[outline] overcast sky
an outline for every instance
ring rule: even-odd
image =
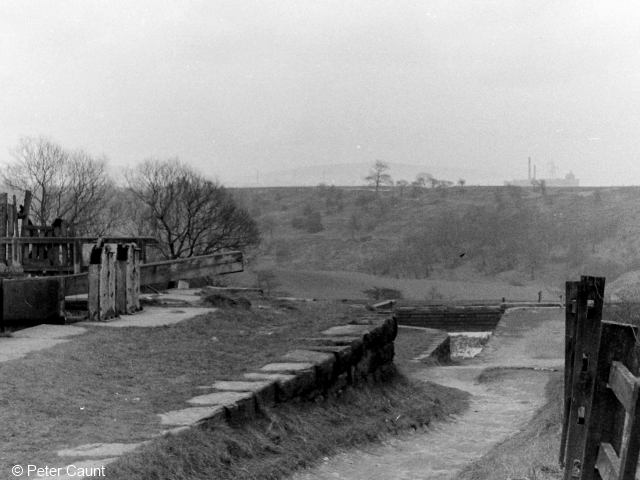
[[[229,183],[264,172],[311,165],[372,162],[377,158],[396,163],[424,165],[427,172],[454,167],[472,183],[526,177],[528,155],[533,158],[543,176],[552,161],[561,175],[572,169],[583,184],[640,184],[640,4],[635,1],[371,1],[145,1],[0,1],[0,161],[6,161],[19,136],[45,135],[70,148],[83,148],[96,155],[105,154],[114,165],[130,165],[148,157],[178,157]]]

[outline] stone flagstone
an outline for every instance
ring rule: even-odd
[[[217,417],[224,418],[225,413],[223,405],[214,405],[216,406],[202,407],[193,407],[177,410],[167,412],[159,415],[162,425],[173,425],[188,426],[193,425],[203,420]]]
[[[229,405],[244,399],[252,397],[253,393],[249,392],[225,391],[221,391],[203,395],[197,396],[186,401],[189,403],[199,405]]]
[[[144,442],[130,444],[126,443],[97,443],[81,445],[71,449],[64,449],[57,452],[57,456],[86,457],[109,457],[118,456],[131,451],[146,442]]]
[[[283,362],[281,363],[271,363],[263,366],[260,370],[266,372],[296,372],[311,369],[315,366],[311,363],[305,362]]]

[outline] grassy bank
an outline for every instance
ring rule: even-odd
[[[513,478],[527,478],[533,480],[559,480],[563,476],[558,464],[558,457],[562,418],[563,372],[554,372],[551,377],[546,388],[547,403],[541,408],[520,432],[494,447],[489,453],[463,470],[457,480],[487,480]]]
[[[459,391],[432,384],[417,384],[394,372],[377,384],[347,388],[338,395],[316,402],[299,402],[277,406],[256,421],[234,428],[224,425],[196,428],[163,438],[139,451],[124,457],[107,467],[107,478],[114,480],[170,479],[175,480],[224,479],[248,479],[261,480],[282,478],[295,470],[319,462],[324,457],[354,446],[362,446],[389,435],[425,426],[434,420],[462,409],[466,406],[466,395]]]
[[[24,358],[0,363],[0,422],[4,433],[0,438],[0,472],[15,464],[63,465],[65,460],[56,455],[57,450],[95,442],[133,442],[147,439],[163,431],[157,414],[186,407],[186,400],[203,392],[196,387],[210,384],[216,380],[237,378],[244,372],[256,369],[294,348],[298,339],[311,336],[332,325],[347,323],[359,312],[337,303],[322,302],[292,304],[260,299],[252,310],[225,309],[171,326],[150,328],[114,328],[87,326],[87,333],[51,348],[30,353]],[[4,348],[11,348],[12,338],[2,338]]]

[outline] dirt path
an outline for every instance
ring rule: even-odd
[[[562,313],[561,309],[513,310],[504,316],[493,337],[481,355],[459,366],[426,368],[413,372],[412,377],[424,381],[431,381],[471,392],[469,409],[449,422],[441,422],[433,426],[428,432],[391,440],[366,451],[350,451],[325,460],[319,467],[293,475],[292,480],[342,479],[347,480],[391,480],[452,479],[467,464],[487,453],[492,446],[517,432],[544,403],[544,388],[548,378],[548,370],[562,367],[564,342]]]

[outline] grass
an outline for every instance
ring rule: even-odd
[[[433,229],[439,219],[450,220],[450,212],[475,214],[475,207],[497,207],[499,197],[510,207],[510,194],[505,187],[478,187],[468,186],[463,189],[447,189],[443,197],[441,191],[426,189],[416,196],[394,189],[385,189],[378,198],[370,192],[352,188],[336,188],[332,194],[326,189],[314,187],[239,189],[232,192],[251,212],[263,230],[263,241],[256,255],[262,267],[296,270],[339,270],[355,272],[380,272],[380,260],[394,262],[393,252],[401,245],[401,239],[427,225]],[[525,189],[520,192],[524,206],[541,210],[543,223],[556,237],[552,248],[543,254],[536,268],[534,281],[523,255],[524,246],[514,243],[514,254],[520,258],[516,263],[503,261],[503,256],[491,254],[485,259],[477,245],[471,247],[464,257],[439,258],[430,274],[433,279],[463,280],[502,283],[513,288],[528,286],[540,290],[543,285],[553,285],[559,289],[554,299],[562,292],[565,280],[586,273],[605,276],[611,281],[623,272],[640,268],[638,231],[637,188],[587,188],[548,189],[548,198],[543,198],[540,193]],[[292,227],[292,219],[300,214],[306,204],[322,212],[323,231],[312,234]],[[414,263],[409,262],[407,268],[391,269],[401,276],[424,275],[410,268]],[[443,239],[464,244],[469,237],[460,234]],[[471,235],[476,238],[494,228],[492,222],[485,222],[486,228]],[[341,208],[332,208],[328,201],[339,193]],[[360,228],[353,232],[352,217],[357,217]],[[503,234],[501,242],[509,240],[513,228]],[[592,221],[595,217],[603,224],[594,227]],[[529,219],[513,226],[522,227],[529,223]]]
[[[562,476],[562,472],[558,465],[558,457],[562,418],[563,372],[554,372],[550,378],[545,391],[547,402],[523,428],[520,432],[497,445],[488,453],[479,460],[466,467],[457,478],[457,480],[486,480],[516,478],[527,478],[531,480],[559,480]],[[481,381],[490,381],[494,375],[499,375],[499,372],[488,371]]]
[[[0,363],[0,423],[3,427],[3,434],[0,438],[0,472],[16,463],[50,465],[63,464],[64,460],[56,456],[56,450],[96,442],[134,442],[156,435],[162,430],[156,414],[186,407],[186,399],[202,393],[195,387],[210,384],[217,379],[232,379],[279,357],[295,346],[297,339],[312,335],[330,326],[348,322],[358,312],[344,305],[327,302],[287,305],[262,301],[264,309],[227,309],[167,327],[135,328],[86,327],[88,332],[49,349],[33,352],[18,360]],[[12,342],[9,337],[2,342]]]
[[[521,287],[516,287],[498,280],[458,280],[394,278],[350,271],[304,270],[297,268],[279,268],[270,269],[277,286],[275,291],[293,296],[307,298],[350,299],[368,299],[365,291],[376,288],[399,291],[403,298],[413,300],[435,300],[433,292],[437,291],[440,298],[448,301],[463,300],[498,300],[504,297],[510,300],[537,301],[538,291],[543,290],[545,299],[557,298],[541,285]],[[257,276],[249,270],[233,277],[245,286],[255,286]]]
[[[125,456],[107,467],[107,478],[112,480],[163,479],[181,480],[214,479],[243,479],[262,480],[283,478],[295,470],[317,463],[324,457],[355,446],[363,446],[389,435],[426,426],[437,419],[466,407],[466,397],[462,392],[432,384],[416,384],[397,374],[392,373],[380,383],[344,389],[340,394],[318,402],[299,402],[277,406],[256,421],[235,428],[225,425],[196,428],[165,437],[137,452]]]

